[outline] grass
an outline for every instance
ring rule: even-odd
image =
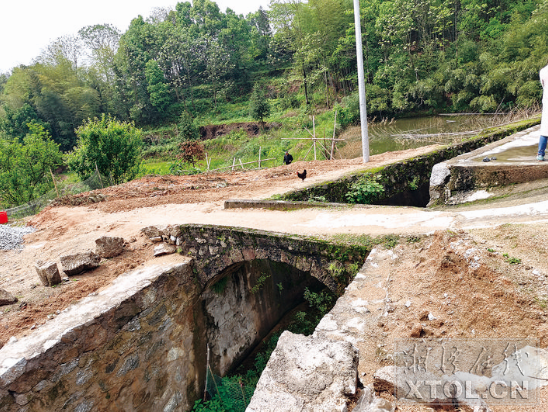
[[[331,241],[338,244],[347,245],[357,245],[369,248],[370,249],[378,245],[383,245],[387,249],[393,249],[399,242],[401,238],[397,235],[387,235],[376,237],[375,238],[364,234],[360,235],[350,234],[336,234],[328,236]],[[420,241],[420,238],[416,238],[419,240],[412,240],[412,242]]]
[[[508,253],[504,253],[503,256],[506,260],[507,263],[512,264],[521,264],[521,259],[513,257],[510,257]]]
[[[143,162],[138,177],[142,177],[148,175],[164,175],[169,174],[170,167],[173,162],[165,161],[159,161],[152,159]]]

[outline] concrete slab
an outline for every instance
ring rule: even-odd
[[[539,131],[539,126],[535,126],[469,153],[465,153],[450,160],[437,164],[433,168],[430,183],[430,205],[454,205],[490,197],[491,188],[548,178],[548,162],[540,162],[536,160]]]

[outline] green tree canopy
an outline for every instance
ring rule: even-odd
[[[141,162],[140,150],[142,145],[142,132],[131,123],[118,121],[109,116],[103,114],[101,118],[90,119],[76,130],[78,138],[77,146],[69,156],[69,167],[73,170],[83,179],[90,177],[97,168],[101,175],[109,177],[116,184],[133,179],[138,172]]]

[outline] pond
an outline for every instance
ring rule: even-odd
[[[466,137],[472,136],[478,133],[483,129],[501,124],[505,124],[516,119],[509,119],[509,115],[479,115],[475,114],[465,115],[454,114],[400,119],[369,123],[368,128],[370,155],[380,154],[385,152],[409,149],[435,144],[448,144],[455,143]],[[358,126],[349,128],[339,136],[345,142],[338,142],[336,158],[354,158],[362,156],[361,128]]]

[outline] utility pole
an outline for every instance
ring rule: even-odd
[[[367,116],[364,73],[363,62],[363,50],[362,45],[361,24],[359,0],[354,0],[354,10],[355,22],[356,42],[357,64],[358,71],[359,89],[360,115],[362,142],[362,146],[363,162],[365,163],[369,161],[369,144],[368,133]]]

